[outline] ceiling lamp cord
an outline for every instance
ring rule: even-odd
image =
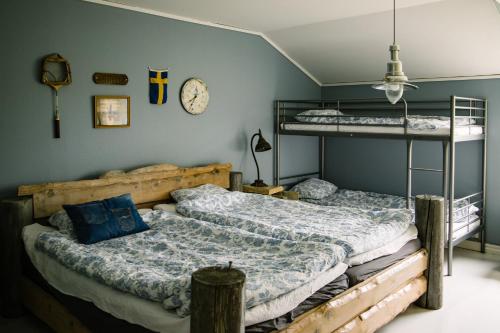
[[[399,59],[400,46],[396,44],[396,0],[393,0],[393,43],[389,48],[391,56],[390,60],[387,64],[387,72],[382,83],[376,84],[372,86],[375,89],[385,91],[386,96],[391,103],[394,104],[398,102],[403,95],[404,90],[413,89],[418,89],[418,87],[408,82],[408,78],[404,73],[402,67],[402,63]]]
[[[393,0],[393,45],[396,44],[396,0]]]

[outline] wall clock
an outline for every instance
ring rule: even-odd
[[[209,94],[207,86],[203,80],[196,78],[191,78],[186,81],[181,88],[181,92],[180,96],[182,105],[184,109],[188,112],[192,114],[199,114],[203,113],[206,109],[208,105],[209,99]]]

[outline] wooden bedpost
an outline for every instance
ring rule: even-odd
[[[239,270],[230,267],[231,263],[228,267],[211,267],[203,268],[193,273],[191,281],[191,312],[190,333],[244,333],[245,287],[245,274]]]
[[[443,272],[444,250],[444,200],[442,197],[426,195],[419,195],[416,197],[415,208],[416,215],[415,220],[416,225],[422,245],[428,252],[429,261],[428,268],[425,272],[428,281],[427,292],[416,302],[420,306],[429,309],[441,309],[443,301]]]
[[[1,314],[6,317],[11,317],[20,316],[23,312],[21,289],[22,263],[23,250],[22,233],[23,227],[32,223],[33,219],[33,203],[31,199],[21,198],[0,200],[0,294]]]

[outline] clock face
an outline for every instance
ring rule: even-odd
[[[185,82],[181,89],[181,102],[184,109],[188,112],[192,114],[199,114],[203,113],[206,109],[208,105],[209,99],[209,94],[207,86],[201,79],[191,78]]]

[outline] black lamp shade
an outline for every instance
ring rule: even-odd
[[[259,136],[258,141],[255,147],[255,151],[258,152],[262,152],[266,151],[271,150],[271,145],[266,141],[262,135],[261,131],[259,129]]]

